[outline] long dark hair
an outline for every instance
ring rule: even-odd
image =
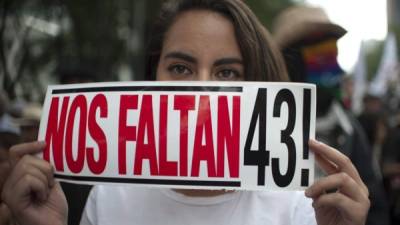
[[[159,15],[153,26],[147,49],[146,70],[146,76],[147,80],[155,80],[156,74],[156,69],[159,62],[164,39],[165,35],[179,14],[186,11],[198,9],[209,10],[220,14],[226,17],[233,23],[236,37],[244,62],[245,80],[254,81],[287,81],[289,80],[283,59],[278,49],[272,39],[269,33],[249,8],[240,0],[177,0],[164,2]]]

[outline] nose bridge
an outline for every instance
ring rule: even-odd
[[[205,67],[201,67],[200,69],[199,67],[197,79],[199,81],[206,81],[211,80],[212,76],[211,74],[211,70],[210,69]]]

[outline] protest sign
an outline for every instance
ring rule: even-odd
[[[48,86],[39,133],[39,140],[45,140],[47,145],[41,157],[53,164],[56,178],[72,182],[97,184],[102,183],[126,183],[161,187],[203,189],[236,189],[240,190],[303,189],[312,184],[314,175],[314,157],[308,148],[308,138],[314,138],[315,126],[316,91],[314,85],[298,83],[266,82],[115,82],[102,83]]]

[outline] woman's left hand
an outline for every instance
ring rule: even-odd
[[[320,142],[311,139],[309,142],[310,149],[315,153],[316,160],[319,165],[328,175],[317,181],[305,191],[306,196],[313,199],[313,205],[316,214],[316,218],[318,225],[364,225],[367,217],[370,205],[368,189],[361,179],[356,169],[348,157],[344,155],[337,150]]]

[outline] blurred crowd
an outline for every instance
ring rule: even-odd
[[[297,82],[305,82],[317,84],[317,105],[316,138],[338,149],[350,158],[359,172],[361,177],[368,187],[370,194],[371,206],[366,224],[400,224],[400,188],[399,184],[400,172],[400,132],[400,109],[398,105],[399,96],[391,95],[389,88],[384,95],[376,95],[366,87],[362,97],[358,99],[354,98],[356,88],[359,88],[354,75],[346,75],[339,65],[337,58],[338,52],[337,41],[346,34],[346,29],[330,21],[325,12],[320,8],[305,6],[294,6],[282,11],[275,21],[273,35],[283,54],[291,80]],[[386,73],[397,73],[384,75],[386,77],[398,77],[398,70],[385,70]],[[354,104],[363,106],[361,112],[353,112]],[[322,176],[321,171],[317,171],[317,176]],[[398,86],[396,85],[386,84],[386,86]]]

